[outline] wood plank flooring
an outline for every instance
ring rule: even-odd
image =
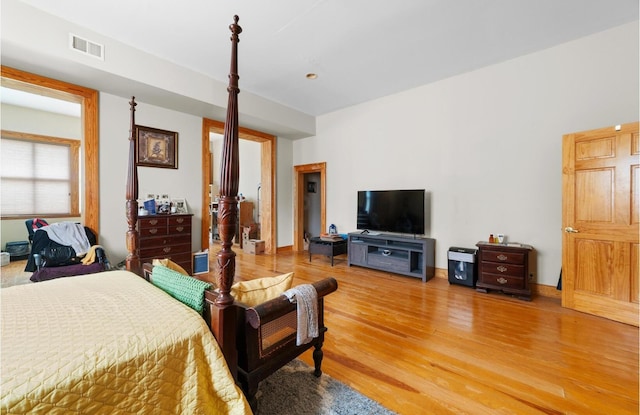
[[[307,253],[280,253],[276,255],[249,255],[234,247],[237,255],[236,274],[243,280],[295,271],[294,284],[314,282],[330,275],[338,280],[339,290],[326,298],[326,324],[329,328],[324,347],[323,372],[347,384],[399,414],[639,414],[638,328],[562,308],[559,299],[535,296],[530,303],[497,293],[483,294],[464,286],[450,285],[446,279],[435,278],[425,284],[417,279],[347,265],[346,256],[337,256],[333,268],[328,258],[316,254],[310,263]],[[3,286],[10,285],[11,270],[20,264],[1,268]],[[213,280],[217,246],[213,244],[210,258],[212,271],[207,277]],[[311,365],[312,359],[309,351],[302,358]]]
[[[484,294],[460,285],[450,285],[446,279],[436,278],[424,283],[417,279],[347,265],[346,256],[337,256],[333,268],[328,258],[315,255],[310,263],[307,253],[280,253],[276,255],[249,255],[237,251],[237,273],[243,280],[295,271],[294,284],[307,283],[331,276],[338,280],[339,290],[326,298],[326,324],[329,329],[324,346],[323,372],[347,384],[399,414],[639,414],[638,328],[562,308],[559,299],[537,296],[529,303],[497,293]],[[311,364],[311,353],[306,353],[302,359]],[[215,245],[210,259],[215,262]]]

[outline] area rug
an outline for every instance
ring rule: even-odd
[[[376,402],[324,373],[317,379],[313,374],[313,368],[299,360],[294,360],[260,383],[257,395],[258,406],[255,415],[358,415],[362,414],[371,415],[394,415],[395,413],[385,408]]]

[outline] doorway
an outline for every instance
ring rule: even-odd
[[[314,197],[319,199],[319,209],[313,212],[313,216],[319,216],[319,229],[324,233],[326,229],[326,162],[295,166],[294,167],[294,232],[293,251],[303,251],[305,244],[305,232],[310,230],[306,228],[308,211],[306,211],[305,204],[308,194],[313,189]],[[308,183],[314,183],[311,187]]]
[[[84,172],[83,190],[84,194],[84,208],[82,212],[84,220],[84,225],[93,230],[98,238],[100,234],[99,225],[100,212],[99,199],[99,168],[98,164],[99,154],[98,119],[98,92],[94,90],[7,67],[2,66],[2,85],[6,87],[71,102],[81,104],[81,116],[83,140],[82,151],[83,162],[81,167]]]
[[[276,231],[275,186],[276,137],[268,134],[246,128],[239,127],[238,138],[260,143],[261,162],[260,175],[260,201],[258,213],[260,220],[260,238],[265,241],[265,254],[275,253],[276,247]],[[213,181],[212,174],[212,162],[210,152],[210,133],[224,134],[224,122],[203,118],[202,157],[203,179],[202,198],[203,202],[202,209],[202,232],[201,239],[202,247],[208,247],[210,238],[209,230],[211,223],[211,218],[209,214],[211,204],[210,185]]]
[[[639,298],[639,276],[638,265],[640,257],[639,231],[640,215],[640,165],[638,157],[640,153],[639,123],[631,123],[623,125],[576,133],[563,136],[563,200],[562,305],[565,307],[638,326]]]

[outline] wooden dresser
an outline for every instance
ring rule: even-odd
[[[168,258],[180,265],[191,275],[192,273],[192,253],[191,230],[192,214],[171,214],[167,215],[155,215],[141,216],[138,218],[139,242],[139,255],[141,263],[150,262],[155,258]]]
[[[522,244],[497,244],[484,242],[480,242],[475,245],[479,248],[478,253],[478,280],[476,286],[477,291],[486,292],[492,289],[501,291],[505,293],[514,295],[521,299],[531,301],[531,290],[529,286],[529,256],[533,248],[531,246]]]
[[[253,202],[247,201],[245,200],[238,203],[238,221],[236,229],[235,243],[239,244],[241,249],[243,246],[242,231],[244,226],[249,226],[254,223],[253,216],[253,211],[254,207]]]

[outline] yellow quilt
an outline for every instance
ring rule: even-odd
[[[3,414],[31,413],[67,414],[250,414],[251,410],[240,389],[236,386],[214,337],[201,317],[194,311],[134,274],[126,271],[111,271],[1,289],[2,335],[0,349],[1,376],[0,409]]]

